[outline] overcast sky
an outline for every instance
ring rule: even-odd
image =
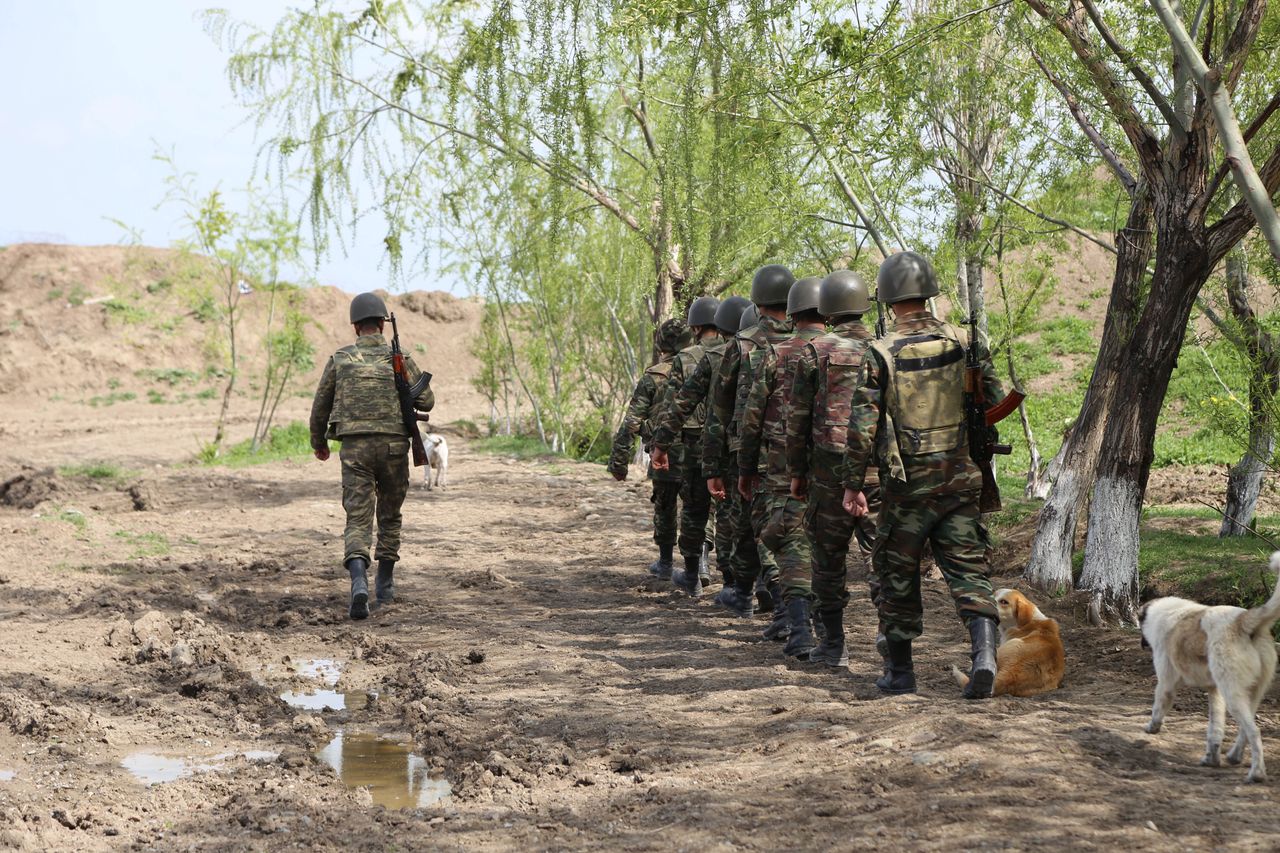
[[[141,231],[144,244],[163,246],[184,235],[184,225],[177,209],[154,209],[164,195],[165,166],[151,159],[156,146],[173,151],[180,169],[196,173],[201,189],[219,184],[232,196],[250,177],[259,144],[243,110],[235,104],[224,74],[226,57],[203,30],[196,12],[213,4],[230,10],[234,17],[268,27],[285,9],[305,0],[214,0],[202,3],[185,0],[0,0],[0,185],[0,244],[30,241],[61,242],[86,245],[120,243],[125,233],[107,217],[118,219]],[[389,285],[378,229],[364,228],[348,257],[321,259],[314,278],[352,292]],[[409,288],[463,290],[459,284],[437,280],[409,282]]]

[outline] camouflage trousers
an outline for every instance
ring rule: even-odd
[[[752,504],[753,523],[759,531],[760,542],[771,554],[776,563],[784,599],[789,600],[797,597],[808,598],[812,597],[812,548],[804,525],[808,503],[771,489],[760,488],[756,491]]]
[[[738,589],[750,590],[763,573],[766,580],[777,579],[778,567],[772,555],[758,540],[751,509],[751,502],[742,498],[738,491],[738,467],[736,453],[731,453],[724,481],[727,497],[726,519],[730,528],[728,535],[732,545],[732,569]]]
[[[702,475],[700,434],[687,429],[684,436],[684,464],[680,495],[682,503],[678,544],[681,555],[687,560],[699,561],[704,542],[708,541],[708,523],[711,512],[711,499],[706,480]]]
[[[678,537],[679,499],[682,488],[681,482],[655,479],[652,483],[651,501],[654,507],[653,511],[654,543],[660,546],[675,546]]]
[[[923,604],[921,596],[920,561],[926,542],[931,543],[933,556],[948,585],[960,618],[966,623],[978,616],[997,618],[986,555],[988,537],[978,512],[978,491],[968,491],[905,501],[886,499],[882,507],[872,560],[881,584],[880,620],[889,639],[904,641],[918,637],[923,632]]]
[[[713,515],[715,563],[726,585],[732,584],[734,573],[735,550],[732,502],[727,495],[723,501],[712,498],[714,509]]]
[[[842,612],[848,605],[847,564],[851,543],[857,533],[858,541],[853,544],[854,558],[862,572],[867,576],[871,601],[878,611],[880,603],[880,581],[870,566],[870,551],[863,546],[874,543],[876,522],[880,512],[880,495],[878,485],[869,485],[864,490],[870,509],[869,515],[856,520],[843,509],[843,485],[812,480],[810,484],[806,525],[812,550],[812,584],[816,612]]]
[[[378,531],[376,559],[398,560],[401,537],[401,509],[409,487],[408,438],[379,434],[361,434],[342,437],[340,453],[342,472],[342,502],[347,515],[344,535],[344,562],[356,556],[369,560],[373,524],[376,518]]]

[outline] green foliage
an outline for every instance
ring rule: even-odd
[[[136,478],[139,472],[106,462],[95,462],[58,467],[58,474],[67,477],[85,478],[102,482],[113,487],[119,487]]]
[[[197,453],[197,461],[206,464],[214,464],[232,467],[241,467],[282,460],[303,460],[312,457],[309,425],[301,421],[293,421],[288,424],[272,427],[266,440],[255,450],[251,440],[242,441],[219,450],[211,445],[204,445]],[[331,442],[329,447],[336,452],[337,445]]]
[[[137,533],[121,529],[114,532],[114,536],[123,541],[133,549],[129,559],[139,559],[154,556],[160,556],[170,553],[171,545],[168,539],[164,534],[155,532]]]
[[[135,371],[135,376],[164,384],[172,388],[181,385],[193,384],[201,377],[197,372],[182,368],[146,368]]]
[[[1060,317],[1048,321],[1041,326],[1039,342],[1042,347],[1057,355],[1080,354],[1096,354],[1099,343],[1092,323],[1076,317]]]
[[[93,407],[101,407],[113,405],[119,402],[127,402],[136,399],[136,394],[130,391],[120,392],[114,391],[106,395],[96,395],[88,399],[88,404]]]
[[[87,534],[88,521],[85,515],[81,511],[71,508],[63,508],[58,511],[57,519],[72,525],[77,530],[77,538],[85,538]]]
[[[109,317],[129,325],[139,325],[151,321],[151,315],[147,310],[133,302],[114,298],[102,303],[104,309]]]
[[[469,446],[477,452],[514,457],[522,460],[558,456],[546,444],[534,436],[522,435],[498,435],[474,440]]]
[[[152,404],[162,404],[168,402],[167,396],[165,393],[153,388],[148,390],[147,395],[148,402]]]

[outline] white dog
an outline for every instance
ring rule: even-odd
[[[1180,598],[1164,597],[1145,604],[1141,614],[1143,644],[1151,649],[1158,681],[1147,733],[1158,733],[1177,688],[1183,685],[1207,689],[1209,701],[1209,718],[1206,753],[1200,764],[1219,767],[1219,754],[1224,736],[1225,710],[1229,710],[1240,731],[1226,758],[1231,765],[1241,763],[1247,741],[1253,757],[1247,782],[1264,782],[1266,777],[1261,738],[1255,719],[1256,711],[1274,676],[1278,657],[1270,629],[1280,616],[1280,583],[1270,598],[1264,605],[1247,610],[1232,606],[1207,606]],[[1270,569],[1280,573],[1280,550],[1271,555]]]
[[[435,471],[434,485],[444,489],[447,485],[448,458],[449,454],[447,442],[443,435],[431,433],[423,436],[423,444],[427,454],[427,464],[424,468],[424,485],[429,492],[433,488],[432,471]]]

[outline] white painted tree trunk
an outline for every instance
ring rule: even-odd
[[[1137,483],[1125,478],[1099,475],[1095,483],[1090,511],[1084,566],[1079,586],[1092,592],[1089,611],[1090,621],[1098,625],[1114,620],[1136,625],[1137,616],[1132,603],[1137,601],[1137,574],[1133,568],[1138,561],[1142,490]]]
[[[1256,510],[1256,506],[1261,490],[1266,467],[1275,450],[1275,434],[1265,415],[1253,423],[1250,432],[1250,446],[1238,464],[1232,467],[1229,474],[1223,522],[1219,533],[1220,537],[1248,535]]]

